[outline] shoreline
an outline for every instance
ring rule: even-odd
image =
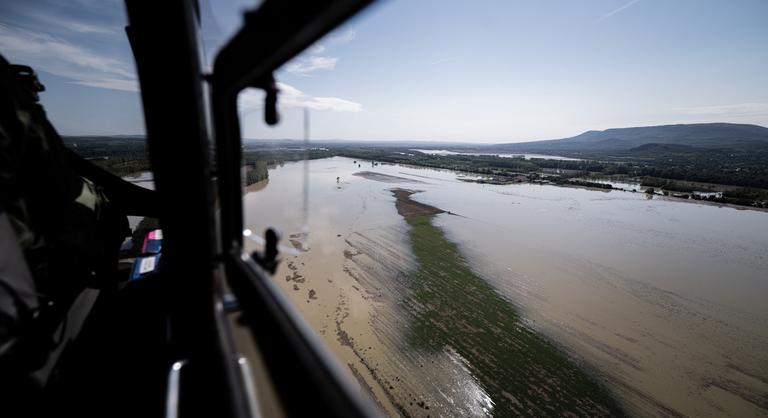
[[[507,173],[494,173],[486,171],[457,168],[444,167],[436,164],[432,165],[425,163],[420,164],[416,161],[400,162],[394,162],[386,159],[374,160],[366,158],[358,158],[359,161],[380,161],[381,164],[400,165],[406,167],[414,167],[449,171],[460,174],[476,177],[478,179],[459,179],[462,181],[481,184],[506,185],[525,183],[526,181],[521,181],[519,177],[527,177],[532,174],[540,175],[546,173],[546,169],[538,171],[526,171]],[[697,185],[707,189],[720,191],[746,189],[757,190],[768,193],[768,189],[763,189],[755,187],[701,182],[658,177],[650,177],[653,179],[663,180],[663,181]],[[768,208],[756,206],[722,202],[709,201],[705,199],[697,200],[694,199],[695,202],[707,202],[727,207],[762,210],[768,211]],[[572,187],[589,187],[575,185],[551,183],[547,183],[555,186]],[[340,153],[338,156],[345,158],[354,158]],[[607,190],[628,191],[618,188],[605,189]],[[635,179],[639,177],[627,176],[626,179]],[[529,179],[527,182],[534,184],[537,183]],[[659,190],[664,189],[661,186]],[[597,187],[593,189],[601,189]]]
[[[768,213],[768,208],[741,205],[711,201],[704,199],[697,200],[695,199],[687,199],[679,197],[657,194],[653,194],[651,199],[647,200],[658,199],[663,201],[667,201],[690,204],[698,204],[723,208],[729,208],[737,210],[750,211],[754,211]],[[572,184],[540,183],[532,182],[528,182],[527,184],[568,188],[573,188],[606,193],[615,192],[622,192],[632,194],[644,195],[647,193],[640,191],[634,192],[618,188],[600,188]],[[510,184],[525,184],[527,183],[507,183]]]
[[[746,334],[754,324],[732,312],[702,302],[687,293],[676,294],[644,283],[648,275],[614,264],[572,251],[554,260],[550,251],[539,254],[538,241],[516,243],[515,239],[488,236],[504,231],[471,218],[439,216],[441,206],[457,211],[464,207],[454,200],[418,198],[438,206],[423,205],[411,197],[422,188],[427,193],[456,186],[424,179],[425,185],[401,184],[399,200],[391,178],[356,176],[360,181],[336,182],[337,171],[329,172],[321,186],[327,187],[309,241],[309,252],[287,256],[274,278],[349,371],[349,376],[360,383],[360,391],[372,394],[388,415],[397,416],[481,415],[483,399],[492,399],[482,386],[482,376],[465,352],[453,349],[414,349],[413,316],[426,306],[441,306],[413,296],[421,282],[430,292],[446,286],[431,286],[443,270],[451,277],[452,256],[442,249],[451,244],[459,248],[466,267],[495,288],[524,318],[523,325],[544,336],[588,374],[601,381],[627,411],[641,415],[666,413],[691,416],[711,416],[716,410],[752,414],[761,389],[737,367],[763,380],[764,372],[748,367],[764,356],[750,350],[733,352],[728,345],[728,335],[747,346],[760,344],[762,332]],[[441,264],[421,278],[418,267],[424,264],[413,251],[414,244],[412,223],[421,215],[432,219],[419,227],[418,233],[443,237],[427,251]],[[287,219],[281,206],[290,200],[277,200],[289,177],[276,175],[264,196],[277,219]],[[641,196],[612,198],[637,208],[657,206],[659,210],[674,211],[674,205],[645,203]],[[439,323],[445,322],[458,336],[475,330],[447,315],[434,326],[421,328],[440,331]],[[382,173],[398,179],[424,172],[382,167]],[[398,201],[419,209],[407,219],[397,210]],[[535,196],[566,193],[520,188],[518,194]],[[530,206],[508,212],[512,217],[543,205],[532,199]],[[287,222],[286,236],[301,229],[301,224]],[[717,323],[735,327],[729,335],[720,334]],[[463,304],[468,292],[461,292],[451,299]],[[347,160],[321,165],[336,169]],[[567,194],[589,201],[592,194]],[[356,170],[338,171],[348,180]],[[729,211],[715,216],[744,217]],[[696,364],[704,362],[711,366],[701,371]],[[663,200],[683,200],[655,195]],[[713,215],[712,209],[696,209]],[[730,356],[724,365],[722,355]]]
[[[446,211],[412,200],[411,196],[418,191],[392,188],[398,212],[409,224],[411,244],[419,267],[411,276],[412,300],[406,303],[413,306],[408,317],[412,324],[407,338],[409,345],[419,350],[440,350],[446,347],[461,359],[484,391],[494,412],[504,414],[528,414],[532,412],[538,415],[573,413],[586,416],[621,416],[626,414],[618,401],[603,384],[580,367],[554,342],[528,327],[512,303],[498,293],[495,288],[471,270],[456,244],[448,240],[441,229],[431,223],[434,216]],[[475,347],[483,347],[481,354]]]

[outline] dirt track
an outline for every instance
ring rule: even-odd
[[[406,219],[418,216],[439,214],[445,212],[442,210],[410,199],[411,195],[418,191],[397,188],[391,190],[396,198],[396,206],[398,213]]]

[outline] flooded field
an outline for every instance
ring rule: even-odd
[[[577,415],[766,416],[768,409],[768,214],[616,191],[607,192],[526,184],[492,185],[462,182],[451,172],[334,158],[310,161],[308,230],[302,209],[304,162],[292,163],[270,170],[268,181],[251,187],[245,197],[246,225],[256,233],[273,224],[284,232],[283,244],[299,249],[286,255],[275,278],[361,385],[388,413],[415,416],[484,416],[561,414],[566,410]],[[403,207],[395,189],[409,190],[407,198],[433,210],[424,211],[418,205]]]

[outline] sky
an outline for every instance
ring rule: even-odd
[[[301,139],[303,108],[309,108],[312,139],[385,140],[424,140],[470,142],[512,142],[569,137],[588,130],[679,123],[722,122],[768,124],[768,0],[530,0],[468,1],[384,0],[313,45],[275,73],[280,86],[281,125],[270,128],[263,123],[261,92],[248,90],[239,97],[243,137],[258,139]],[[33,66],[47,90],[40,97],[54,126],[64,135],[134,135],[144,133],[140,96],[130,49],[123,28],[127,21],[122,3],[116,0],[3,0],[0,4],[0,52],[11,62]],[[240,26],[242,11],[255,6],[257,1],[230,0],[204,0],[202,26],[207,62]]]

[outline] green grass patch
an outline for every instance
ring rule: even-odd
[[[564,353],[545,338],[524,325],[514,307],[489,284],[472,271],[454,243],[445,238],[443,231],[432,224],[433,215],[409,217],[411,243],[419,266],[410,279],[412,293],[411,326],[408,341],[414,348],[436,353],[449,346],[467,360],[469,369],[494,402],[494,416],[558,416],[569,413],[579,416],[624,416],[624,411],[606,390],[593,378],[582,370]]]

